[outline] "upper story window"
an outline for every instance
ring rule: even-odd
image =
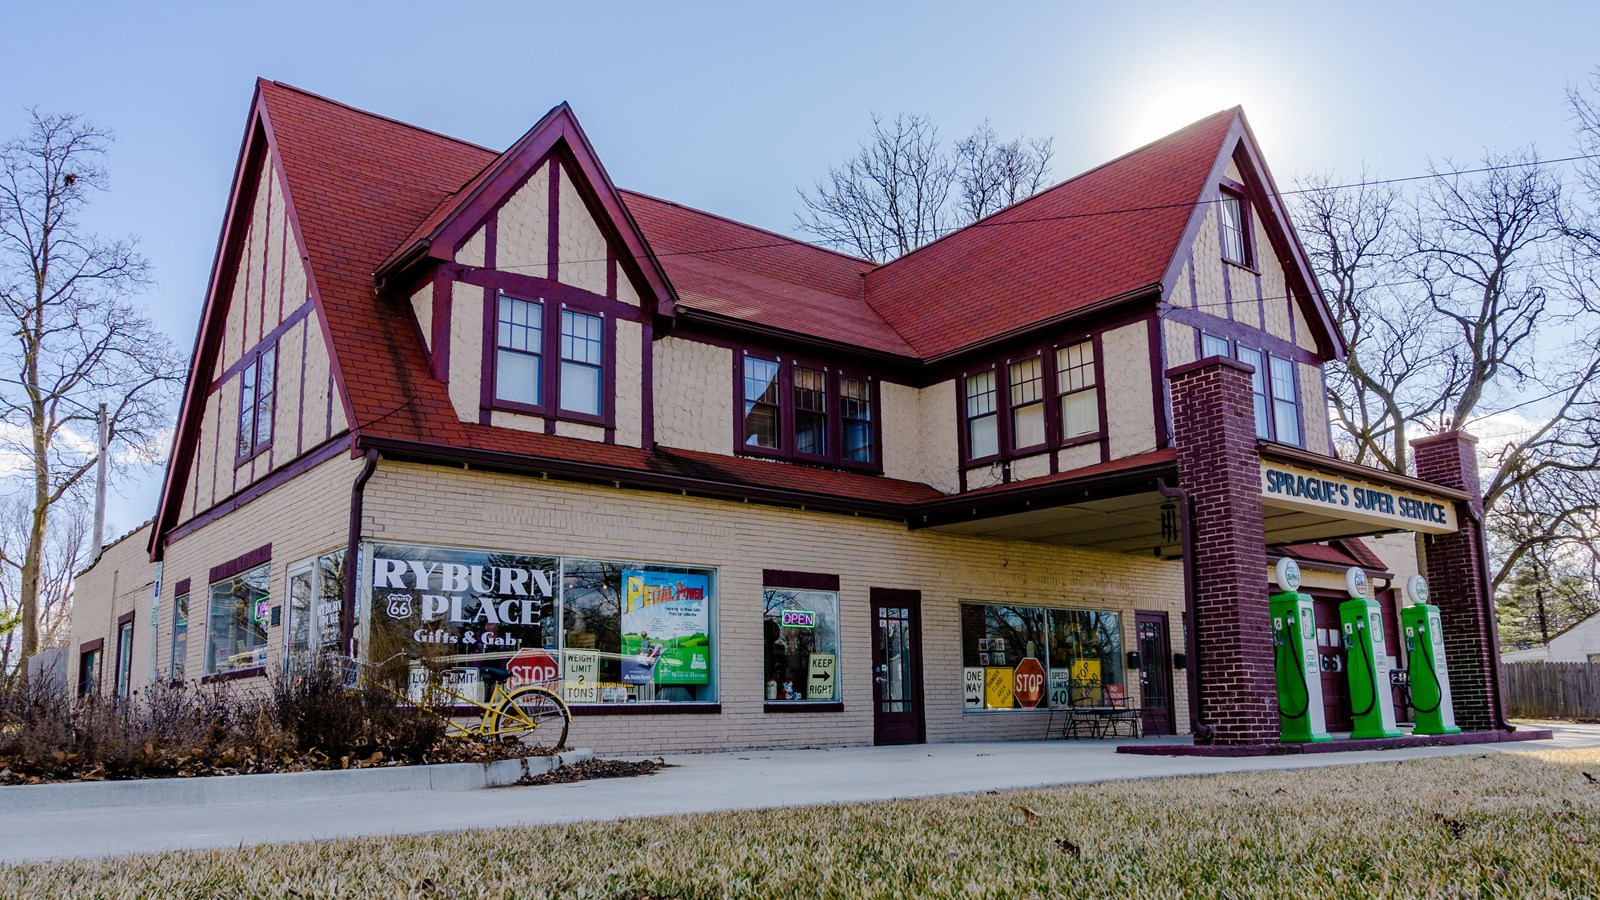
[[[602,333],[602,318],[564,309],[562,313],[561,390],[560,406],[562,410],[597,416],[601,414],[603,352]]]
[[[1201,357],[1220,356],[1233,358],[1252,367],[1251,387],[1257,437],[1302,446],[1301,416],[1294,362],[1286,358],[1274,356],[1219,336],[1202,333],[1201,338]]]
[[[1038,453],[1054,447],[1096,440],[1103,434],[1099,372],[1095,340],[1091,339],[1039,349],[988,369],[965,375],[960,381],[964,460],[968,465]]]
[[[876,418],[876,389],[872,379],[842,373],[830,367],[745,353],[741,361],[737,409],[741,410],[740,451],[748,454],[783,457],[855,468],[876,468],[878,437]]]
[[[242,463],[268,448],[272,440],[276,382],[276,343],[256,350],[246,357],[248,361],[241,375],[241,387],[239,408],[237,453],[238,461]]]
[[[502,296],[498,303],[495,394],[496,399],[537,407],[542,404],[543,304]]]
[[[603,423],[608,411],[606,398],[608,355],[605,316],[576,310],[540,299],[531,300],[500,293],[495,306],[495,340],[492,377],[494,406],[512,411]]]
[[[1248,267],[1253,264],[1250,254],[1251,249],[1248,232],[1248,207],[1242,195],[1224,188],[1219,202],[1222,252],[1223,258],[1229,262]]]
[[[998,431],[996,397],[996,372],[992,370],[970,376],[966,380],[966,421],[968,458],[974,460],[998,455],[1000,451]]]
[[[1085,341],[1056,350],[1057,386],[1061,415],[1063,439],[1069,440],[1097,433],[1100,429],[1098,384],[1093,341]]]

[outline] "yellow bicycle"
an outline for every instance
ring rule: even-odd
[[[409,655],[400,653],[374,665],[348,657],[339,657],[340,664],[346,667],[345,684],[351,688],[362,686],[373,687],[394,697],[399,702],[442,720],[451,736],[465,738],[515,739],[529,747],[554,753],[564,749],[571,718],[570,709],[556,692],[541,685],[524,685],[508,690],[503,682],[496,682],[487,703],[454,690],[438,677],[433,669],[414,661],[410,671],[423,670],[427,679],[421,684],[412,683],[407,691],[397,689],[393,680],[382,675],[391,662]],[[482,711],[479,720],[468,724],[458,722],[464,709]],[[423,699],[418,699],[412,690],[417,690]]]

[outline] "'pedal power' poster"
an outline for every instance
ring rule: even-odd
[[[710,659],[708,617],[709,576],[699,574],[642,570],[622,570],[623,598],[621,624],[622,681],[635,684],[680,685],[708,684]]]

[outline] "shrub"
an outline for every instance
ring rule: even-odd
[[[347,767],[363,765],[494,759],[522,755],[520,744],[473,741],[447,737],[445,722],[422,707],[397,704],[393,695],[374,687],[348,691],[338,671],[325,663],[293,677],[279,677],[267,690],[245,690],[237,686],[152,686],[120,702],[108,697],[67,698],[52,684],[11,679],[0,682],[0,783],[228,774]]]

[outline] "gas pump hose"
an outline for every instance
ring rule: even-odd
[[[1366,707],[1360,711],[1352,713],[1353,717],[1359,717],[1369,714],[1376,704],[1378,692],[1376,676],[1369,650],[1364,639],[1357,638],[1357,644],[1366,662],[1370,688],[1369,693],[1369,701]],[[1364,627],[1359,630],[1364,631]]]
[[[1292,667],[1296,674],[1301,687],[1304,700],[1301,710],[1296,713],[1287,712],[1280,703],[1280,714],[1286,718],[1295,719],[1303,718],[1308,714],[1310,702],[1309,687],[1306,680],[1302,662],[1296,658]],[[1280,663],[1284,655],[1284,650],[1289,644],[1279,644],[1276,652]]]
[[[1407,695],[1413,700],[1412,707],[1413,711],[1417,713],[1431,714],[1439,709],[1443,702],[1443,690],[1437,691],[1436,702],[1430,708],[1423,708],[1415,705],[1415,693],[1408,688]],[[1436,670],[1431,661],[1431,653],[1423,652],[1419,654],[1424,664],[1432,677],[1436,689],[1439,683]]]

